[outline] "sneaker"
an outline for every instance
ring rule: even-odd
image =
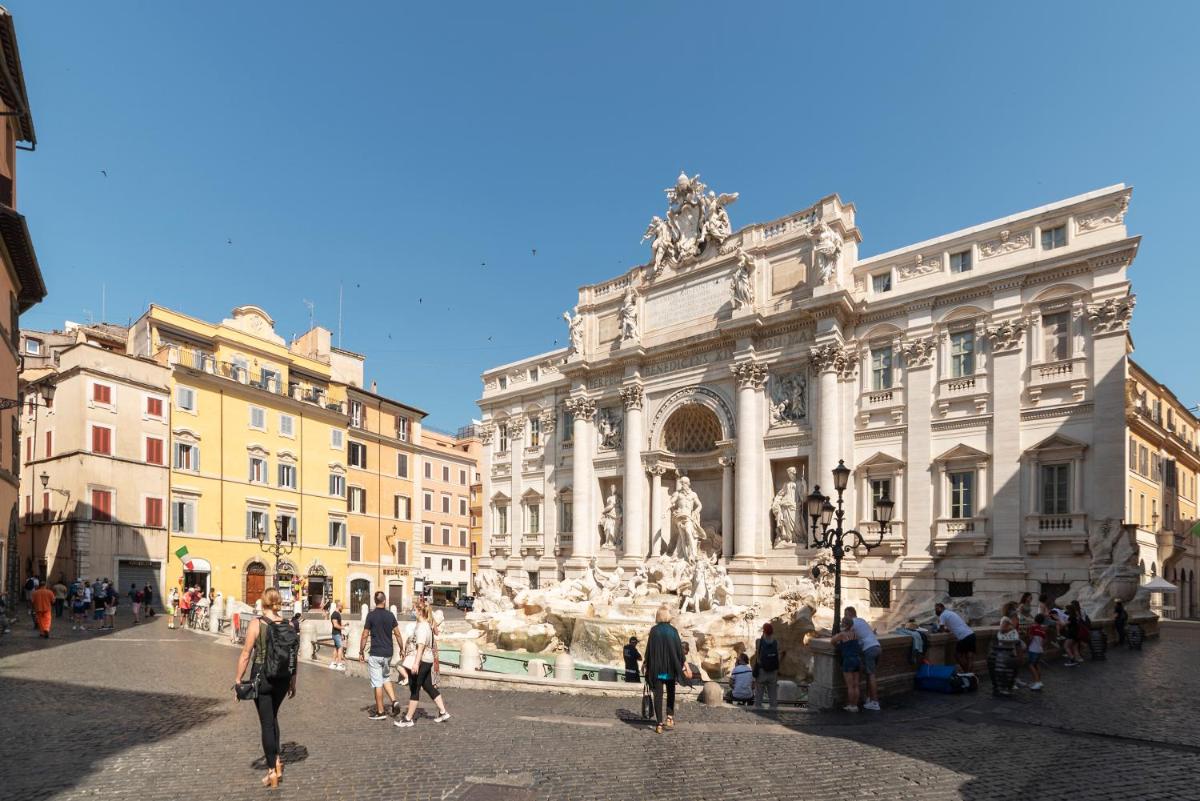
[[[347,668],[345,663],[339,663],[336,668],[340,671],[345,672]]]
[[[857,706],[851,705],[847,705],[842,708],[846,712],[852,713],[856,713],[860,710]]]
[[[394,721],[394,726],[402,728],[407,727],[411,727],[415,725],[415,723],[413,720],[406,718],[402,717]]]
[[[1029,689],[1036,691],[1042,690],[1043,686],[1043,682],[1035,682],[1029,686]]]
[[[388,715],[384,712],[382,712],[372,709],[368,716],[370,720],[382,720],[387,719]]]
[[[863,704],[864,710],[873,711],[881,711],[881,709],[878,701],[869,700]]]
[[[1075,661],[1071,660],[1069,660],[1064,663],[1065,668],[1066,667],[1073,667],[1078,665],[1079,663]]]
[[[329,663],[327,667],[334,670],[338,669],[338,667],[336,663]]]
[[[450,719],[451,715],[447,712],[443,712],[434,718],[434,723],[439,723],[444,722]]]
[[[393,717],[400,717],[402,708],[401,702],[397,701],[392,703],[391,708],[391,712]]]

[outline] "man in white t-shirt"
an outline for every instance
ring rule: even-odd
[[[862,653],[862,665],[867,681],[867,698],[862,707],[869,711],[880,711],[876,673],[877,662],[881,653],[881,645],[876,634],[868,622],[858,616],[855,607],[846,607],[844,614],[844,629],[831,639],[835,643],[847,640],[857,640]]]
[[[939,603],[934,606],[938,621],[939,630],[948,631],[956,638],[956,658],[961,672],[968,673],[973,672],[973,663],[976,650],[976,635],[959,614],[947,609],[943,604]]]

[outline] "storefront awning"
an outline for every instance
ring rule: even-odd
[[[211,566],[208,560],[201,558],[189,557],[183,560],[184,570],[188,572],[193,572],[197,573],[204,572],[211,572]]]

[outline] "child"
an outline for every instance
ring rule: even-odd
[[[1028,634],[1029,641],[1028,646],[1028,666],[1033,682],[1030,686],[1030,690],[1039,691],[1044,687],[1041,679],[1039,662],[1044,650],[1047,633],[1044,627],[1046,616],[1040,613],[1034,619],[1034,623],[1029,627]]]
[[[847,703],[843,711],[855,713],[859,711],[860,682],[859,673],[862,667],[862,651],[859,641],[850,634],[841,633],[833,638],[840,656],[842,670],[847,690]],[[844,632],[852,629],[853,620],[843,620],[843,626]]]

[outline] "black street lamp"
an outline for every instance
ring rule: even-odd
[[[833,505],[828,497],[821,494],[819,486],[814,486],[812,493],[806,498],[806,512],[811,521],[812,547],[831,549],[834,561],[834,634],[840,624],[841,612],[841,563],[847,546],[846,539],[850,538],[849,548],[862,547],[868,550],[878,547],[889,530],[894,511],[895,503],[885,496],[876,500],[873,507],[873,518],[880,528],[874,542],[870,542],[856,529],[843,530],[845,518],[843,498],[851,472],[844,464],[844,460],[839,460],[838,466],[832,470],[837,498],[837,507]],[[830,573],[830,567],[826,564],[813,567],[812,572],[814,579],[818,578],[822,569]]]
[[[291,555],[295,544],[285,538],[284,527],[284,517],[278,516],[275,522],[275,536],[273,542],[266,539],[265,526],[260,523],[256,536],[259,542],[261,550],[274,556],[274,589],[279,590],[279,563],[282,555]]]

